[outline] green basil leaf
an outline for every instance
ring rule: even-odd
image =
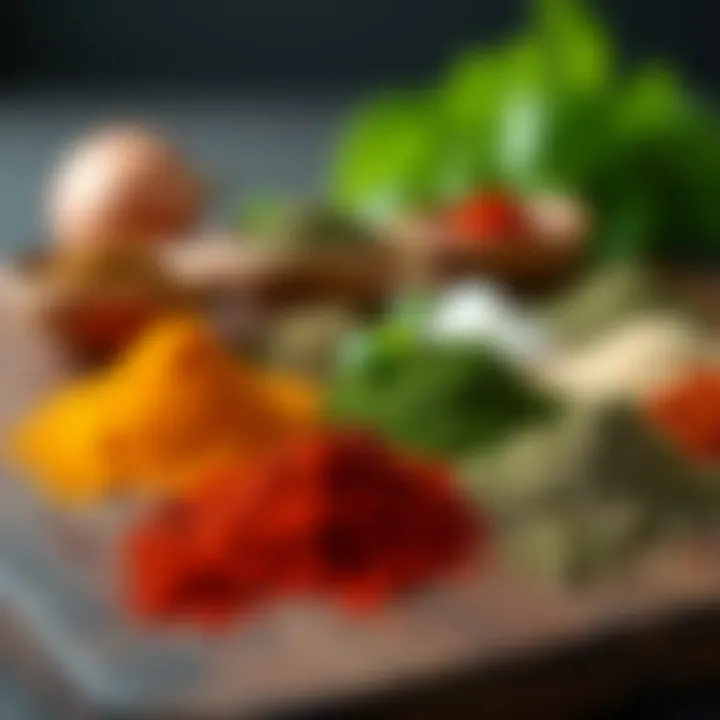
[[[606,88],[612,81],[615,61],[612,42],[602,25],[591,13],[587,3],[576,0],[535,0],[535,18],[538,38],[543,45],[543,58],[548,64],[548,73],[554,83],[565,90],[588,92],[598,92]]]
[[[334,201],[341,207],[363,217],[374,219],[386,217],[404,206],[418,201],[427,196],[433,174],[436,155],[437,127],[430,105],[422,95],[409,94],[381,99],[363,108],[356,114],[340,144],[332,174],[331,189]]]

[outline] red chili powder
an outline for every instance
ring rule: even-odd
[[[680,380],[649,399],[645,405],[646,414],[657,427],[686,455],[694,461],[704,464],[716,463],[720,461],[720,370],[708,367],[701,367],[695,369]]]
[[[461,570],[472,559],[485,528],[455,490],[444,470],[396,453],[374,437],[359,431],[340,430],[294,441],[277,454],[251,466],[234,468],[206,483],[192,495],[163,506],[131,531],[125,547],[129,606],[143,617],[221,622],[284,597],[298,595],[324,595],[351,610],[369,610],[441,576]]]

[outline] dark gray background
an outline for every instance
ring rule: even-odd
[[[498,37],[521,18],[527,3],[520,0],[19,0],[3,10],[1,54],[6,77],[18,81],[132,83],[157,81],[286,87],[340,87],[422,77],[431,72],[459,45]],[[720,11],[716,0],[596,0],[599,13],[615,26],[625,51],[633,56],[672,56],[702,85],[718,87],[717,21]]]

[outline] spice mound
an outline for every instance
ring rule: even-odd
[[[649,417],[661,431],[684,456],[700,465],[717,465],[720,461],[720,369],[707,366],[701,366],[666,388],[650,397],[645,408]]]
[[[529,230],[521,202],[508,194],[498,191],[475,194],[447,211],[445,218],[445,222],[448,241],[458,245],[480,248],[487,245],[523,242]]]
[[[430,456],[460,458],[497,445],[521,427],[544,421],[558,410],[553,399],[535,388],[520,372],[489,346],[480,344],[429,342],[422,339],[384,333],[382,329],[373,336],[368,337],[355,358],[340,370],[332,385],[329,396],[329,414],[337,422],[371,427],[387,438],[407,448]]]
[[[162,494],[176,490],[201,467],[229,458],[244,458],[267,449],[277,442],[314,424],[317,414],[316,392],[304,382],[237,363],[203,322],[186,317],[163,320],[148,330],[115,365],[99,376],[66,387],[30,414],[18,429],[13,450],[17,460],[50,496],[67,503],[91,502],[116,493]]]
[[[162,506],[133,529],[126,540],[125,559],[128,604],[137,614],[151,619],[221,622],[289,596],[323,596],[351,611],[368,611],[433,580],[460,570],[475,556],[476,543],[483,535],[483,525],[455,491],[443,469],[397,454],[373,436],[352,429],[313,434],[287,443],[279,452],[247,464],[232,467],[207,482],[199,483],[189,493]]]

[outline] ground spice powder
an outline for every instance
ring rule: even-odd
[[[685,456],[702,465],[716,465],[720,460],[720,369],[706,366],[694,369],[661,391],[653,395],[646,401],[645,410],[649,418],[660,430]]]
[[[131,346],[117,364],[100,375],[70,385],[46,401],[19,426],[14,445],[14,453],[19,462],[50,496],[65,503],[85,503],[123,492],[162,494],[179,489],[202,468],[252,456],[269,448],[282,439],[313,426],[319,413],[316,390],[305,382],[236,361],[201,321],[186,317],[162,320]]]
[[[396,453],[373,436],[358,431],[336,430],[291,441],[279,452],[248,465],[231,467],[184,497],[168,503],[143,520],[126,538],[127,602],[136,613],[154,619],[223,621],[288,596],[309,595],[328,597],[350,610],[368,610],[459,568],[472,557],[485,528],[453,488],[446,471]]]

